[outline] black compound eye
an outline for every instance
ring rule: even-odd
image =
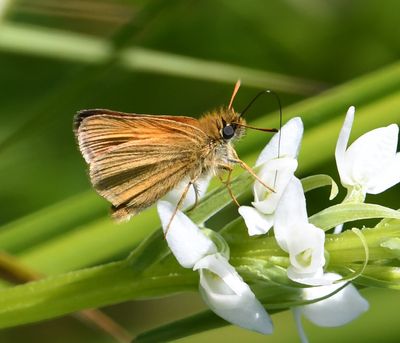
[[[229,139],[233,137],[235,133],[235,129],[230,125],[225,125],[222,131],[222,134],[224,139]]]

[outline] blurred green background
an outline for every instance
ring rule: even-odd
[[[124,257],[137,242],[127,240],[114,250],[107,245],[113,231],[120,229],[108,220],[108,204],[97,196],[91,188],[86,172],[86,166],[76,146],[72,131],[72,122],[75,111],[86,108],[107,108],[128,112],[198,116],[203,112],[228,103],[235,79],[241,78],[243,85],[235,101],[235,108],[241,110],[260,89],[272,88],[278,92],[285,107],[313,96],[316,100],[326,90],[395,64],[400,54],[399,24],[400,2],[393,0],[318,1],[172,0],[168,1],[54,0],[0,0],[0,230],[0,248],[20,258],[25,265],[39,272],[54,274]],[[370,341],[398,342],[399,332],[396,308],[399,303],[398,293],[380,290],[367,290],[363,293],[371,303],[371,310],[353,323],[341,328],[325,329],[306,324],[306,330],[311,341]],[[205,308],[198,296],[185,294],[168,299],[126,303],[103,309],[133,334]],[[0,331],[0,342],[114,342],[111,338],[70,316],[45,322]],[[292,342],[298,339],[290,313],[275,315],[276,333],[268,338],[230,326],[179,340],[183,343],[228,340],[232,342]],[[265,114],[275,111],[265,126],[277,126],[279,121],[275,99],[263,98],[248,112],[248,122],[261,120]],[[326,172],[337,178],[333,155],[318,160],[318,148],[307,158],[316,160],[299,170],[304,175]],[[256,133],[258,142],[238,144],[238,153],[251,163],[253,154],[262,148],[266,140],[262,133]],[[398,209],[399,186],[371,200]],[[88,250],[75,248],[68,240],[85,232]],[[334,111],[340,124],[349,105],[360,105],[350,99]],[[391,101],[399,105],[400,86],[398,81],[390,90]],[[318,125],[323,125],[317,113],[307,118],[318,133]],[[310,202],[321,203],[327,197],[325,193],[312,193]],[[359,102],[379,101],[389,94],[382,93]],[[389,123],[377,120],[382,113],[376,113],[369,120],[381,126]],[[284,119],[303,114],[292,112],[284,109]],[[157,218],[150,212],[148,221],[157,228]],[[90,248],[100,255],[91,260]],[[104,228],[100,239],[95,233],[98,228]],[[379,89],[379,84],[369,84],[370,90]],[[126,233],[136,228],[126,226]]]

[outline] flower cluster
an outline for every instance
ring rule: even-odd
[[[301,292],[304,302],[293,309],[302,340],[307,341],[300,325],[301,314],[318,326],[340,326],[352,320],[368,309],[368,303],[358,292],[354,286],[345,282],[339,274],[326,272],[327,264],[325,256],[325,231],[309,222],[302,182],[294,175],[298,165],[297,159],[303,134],[303,125],[300,118],[294,118],[285,124],[279,133],[275,135],[261,153],[256,163],[257,177],[264,183],[272,186],[274,193],[265,188],[259,181],[255,181],[253,188],[254,200],[251,206],[241,206],[238,211],[244,220],[250,236],[265,235],[272,227],[276,243],[287,254],[289,263],[286,270],[287,279],[302,285]],[[169,247],[182,267],[197,270],[200,276],[199,288],[203,299],[214,312],[226,320],[236,325],[265,334],[270,334],[273,330],[272,321],[253,291],[229,262],[229,247],[220,234],[198,227],[182,212],[178,210],[170,224],[176,205],[166,201],[158,201],[158,211],[165,231],[170,223],[166,237]],[[347,146],[354,118],[354,107],[350,107],[338,138],[335,154],[338,169],[342,185],[349,190],[344,202],[363,202],[367,193],[377,194],[400,182],[400,153],[396,153],[399,127],[394,124],[368,132],[359,138],[348,149]],[[170,194],[168,200],[174,199],[176,204],[176,196]]]

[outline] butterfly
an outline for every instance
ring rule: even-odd
[[[240,86],[238,80],[228,106],[205,114],[198,119],[185,116],[157,115],[126,113],[103,109],[91,109],[78,111],[74,121],[74,132],[81,152],[89,167],[89,176],[95,190],[112,204],[112,216],[118,220],[126,220],[153,204],[181,183],[186,182],[176,209],[181,206],[191,186],[194,188],[197,201],[197,181],[212,175],[220,175],[222,171],[228,171],[228,188],[230,176],[234,166],[238,164],[247,170],[262,183],[251,168],[239,159],[233,145],[244,135],[247,127],[254,128],[246,124],[243,114],[235,111],[231,105]],[[259,129],[263,131],[276,132],[276,129]]]

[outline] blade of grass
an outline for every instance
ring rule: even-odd
[[[156,73],[189,78],[233,84],[239,79],[247,86],[262,88],[271,88],[281,92],[305,95],[314,94],[326,88],[325,84],[271,72],[233,65],[222,62],[204,60],[197,58],[140,48],[130,48],[121,52],[121,64],[127,68],[138,71]]]
[[[103,262],[123,253],[127,254],[151,233],[159,227],[159,221],[155,213],[155,208],[144,211],[140,216],[135,217],[130,221],[125,223],[117,224],[110,218],[102,218],[78,228],[72,232],[57,237],[22,253],[18,255],[20,261],[28,267],[46,274],[50,275],[81,268]],[[53,256],[58,258],[48,258]]]
[[[240,77],[248,86],[257,87],[269,87],[279,91],[297,94],[315,94],[326,86],[317,82],[266,71],[231,65],[225,63],[205,60],[142,48],[125,48],[119,55],[117,59],[119,64],[128,70],[157,73],[232,84]],[[114,58],[113,44],[103,40],[81,34],[48,29],[20,24],[7,23],[2,25],[0,33],[0,50],[17,53],[59,59],[87,64],[101,65]]]

